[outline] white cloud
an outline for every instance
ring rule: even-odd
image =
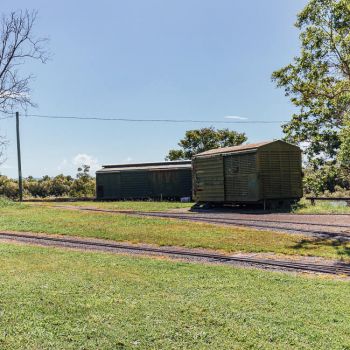
[[[130,163],[133,159],[134,158],[128,157],[122,162],[126,163]]]
[[[74,176],[76,173],[77,169],[83,165],[89,165],[90,167],[90,174],[94,174],[95,172],[101,168],[98,159],[91,155],[90,155],[83,153],[79,153],[74,156],[75,157],[69,158],[63,158],[61,162],[57,165],[57,170],[65,174],[70,174]]]
[[[81,153],[83,154],[77,154],[72,160],[72,164],[76,166],[77,167],[79,167],[83,165],[89,165],[90,167],[90,172],[94,172],[100,168],[101,167],[97,159],[97,158],[94,157],[90,155]]]
[[[235,116],[226,116],[223,118],[230,119],[245,120],[249,119],[247,117]]]
[[[58,170],[61,171],[67,168],[69,164],[68,163],[67,159],[65,157],[57,167]]]

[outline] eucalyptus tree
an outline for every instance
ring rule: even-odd
[[[276,82],[277,86],[283,88],[286,94],[297,109],[296,113],[292,116],[291,121],[282,126],[287,141],[304,146],[308,161],[313,169],[318,169],[326,164],[336,164],[338,153],[342,146],[342,131],[348,124],[350,116],[350,0],[310,0],[303,10],[298,14],[295,26],[300,30],[300,41],[301,47],[299,55],[293,59],[292,63],[281,69],[274,72],[271,78]],[[339,153],[344,155],[345,148]]]
[[[191,159],[193,155],[212,149],[222,147],[235,146],[244,143],[247,139],[245,134],[230,130],[226,128],[224,129],[216,129],[212,127],[190,130],[186,131],[185,136],[177,145],[181,148],[170,150],[165,160],[171,160],[169,161]]]
[[[32,74],[23,72],[20,68],[29,60],[37,60],[44,63],[48,60],[49,54],[46,48],[48,39],[39,37],[34,34],[34,27],[37,17],[37,11],[31,11],[26,10],[22,11],[14,11],[7,15],[3,14],[0,20],[0,111],[3,116],[13,112],[15,107],[24,109],[30,106],[35,106],[30,96],[30,83],[34,77]],[[0,155],[1,157],[6,140],[0,137]]]

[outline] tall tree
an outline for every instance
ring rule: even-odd
[[[346,120],[344,123],[344,127],[342,129],[340,133],[340,138],[341,144],[339,152],[339,162],[342,167],[346,169],[344,170],[350,171],[350,120]]]
[[[30,96],[30,83],[33,78],[33,74],[20,74],[19,69],[25,62],[32,59],[41,61],[44,64],[47,60],[49,55],[46,49],[48,39],[36,37],[33,32],[34,26],[37,16],[37,11],[22,11],[12,12],[8,15],[3,15],[0,20],[0,112],[5,114],[12,113],[15,107],[25,108],[29,106],[35,106]],[[0,143],[0,150],[3,150]]]
[[[327,163],[335,163],[339,148],[341,144],[340,132],[344,126],[345,120],[349,117],[350,109],[350,0],[310,0],[304,9],[297,16],[296,26],[300,31],[301,51],[299,56],[295,57],[292,63],[273,73],[272,78],[278,86],[284,88],[286,96],[290,97],[291,102],[297,107],[298,112],[292,116],[291,121],[282,127],[288,141],[304,146],[309,163],[316,169]]]
[[[239,133],[235,131],[232,131],[226,128],[217,130],[213,127],[199,129],[186,131],[185,137],[178,143],[181,149],[170,150],[168,155],[165,159],[171,161],[176,160],[180,160],[191,159],[193,155],[212,149],[216,148],[233,146],[240,145],[248,139],[244,133]]]

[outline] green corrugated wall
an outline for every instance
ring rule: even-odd
[[[191,168],[186,169],[158,170],[146,170],[111,172],[102,172],[96,174],[96,187],[97,199],[128,199],[167,198],[172,198],[191,197],[192,193],[192,181]]]
[[[195,156],[192,162],[193,168],[193,196],[196,201],[201,202],[257,202],[266,199],[297,199],[302,197],[302,183],[301,150],[297,147],[281,141],[276,141],[264,145],[256,149],[243,152],[237,152],[214,154],[207,156]]]

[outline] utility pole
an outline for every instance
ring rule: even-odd
[[[16,128],[17,144],[17,148],[18,168],[18,174],[19,194],[19,199],[22,203],[23,197],[23,187],[22,178],[21,159],[20,141],[19,124],[19,112],[16,112]]]

